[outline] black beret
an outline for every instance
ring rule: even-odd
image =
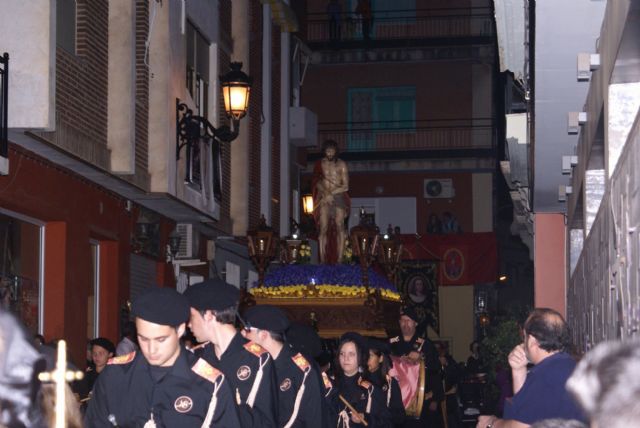
[[[308,325],[297,323],[292,323],[286,333],[287,341],[295,351],[299,352],[311,358],[318,358],[323,353],[322,342],[315,329]]]
[[[109,340],[103,337],[99,337],[90,341],[90,345],[93,346],[99,346],[111,353],[115,355],[115,353],[116,349],[114,343]]]
[[[340,341],[341,343],[350,341],[355,343],[359,349],[361,353],[368,356],[369,350],[368,346],[367,341],[363,336],[356,332],[346,332],[341,336]]]
[[[420,323],[420,319],[416,311],[414,310],[416,309],[411,306],[405,306],[401,308],[400,313],[401,317],[403,315],[408,317],[417,323]]]
[[[174,289],[168,288],[155,287],[148,289],[133,300],[132,307],[132,314],[137,317],[149,322],[162,325],[177,326],[187,321],[190,313],[189,306],[186,298]]]
[[[369,338],[367,341],[368,348],[371,350],[375,350],[380,352],[381,353],[386,355],[390,355],[391,352],[389,344],[387,342],[377,339],[373,338]]]
[[[267,305],[259,305],[248,308],[244,314],[245,327],[252,327],[277,333],[283,333],[290,327],[290,321],[284,312],[278,307]]]
[[[188,287],[184,294],[188,300],[189,305],[195,309],[204,311],[209,310],[217,311],[226,309],[232,307],[238,307],[240,294],[239,289],[221,279],[208,279],[204,281]]]

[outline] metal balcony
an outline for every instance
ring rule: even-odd
[[[475,119],[446,119],[440,120],[328,123],[319,123],[319,134],[320,142],[329,139],[336,141],[341,152],[360,158],[382,157],[409,158],[417,155],[431,157],[476,157],[493,156],[495,151],[495,128],[492,118],[479,118]]]
[[[356,48],[366,42],[374,43],[376,47],[410,46],[451,45],[482,43],[493,43],[495,33],[493,16],[490,8],[465,8],[463,9],[423,9],[408,11],[375,11],[371,28],[370,41],[366,41],[362,32],[362,22],[359,17],[352,13],[343,13],[337,25],[338,31],[332,31],[332,25],[326,13],[311,13],[307,14],[306,31],[307,42],[311,48]]]

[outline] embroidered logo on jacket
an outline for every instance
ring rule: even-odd
[[[245,365],[238,367],[237,374],[237,376],[239,380],[244,381],[248,379],[251,375],[251,370],[249,366]]]
[[[175,400],[174,405],[175,410],[180,413],[186,413],[190,411],[193,407],[193,402],[191,398],[187,396],[180,396]]]
[[[285,378],[281,383],[280,385],[280,389],[283,393],[284,392],[290,389],[292,383],[290,379],[289,378]]]

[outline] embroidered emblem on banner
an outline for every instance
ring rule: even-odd
[[[456,248],[449,248],[444,254],[443,258],[444,270],[444,274],[448,280],[453,281],[459,280],[462,276],[464,272],[465,266],[465,261],[464,256],[460,250]]]

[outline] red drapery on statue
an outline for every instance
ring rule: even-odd
[[[488,232],[486,233],[439,234],[431,234],[418,237],[414,235],[402,235],[401,237],[405,251],[403,258],[411,260],[438,260],[440,285],[468,285],[478,283],[496,282],[498,273],[497,252],[497,243],[495,233]]]

